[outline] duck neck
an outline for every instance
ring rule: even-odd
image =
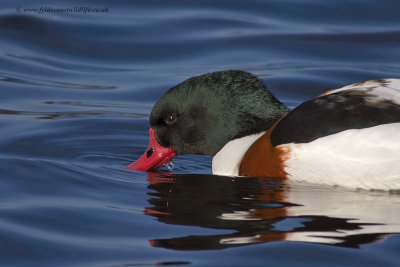
[[[253,143],[266,132],[261,132],[259,133],[250,135],[235,139],[230,141],[213,157],[212,164],[212,172],[214,175],[235,176],[239,176],[239,169],[242,159],[246,152]]]

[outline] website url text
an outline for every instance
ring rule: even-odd
[[[91,13],[106,13],[110,12],[108,7],[102,8],[81,7],[65,8],[44,7],[36,8],[27,8],[17,7],[16,10],[17,12],[32,13],[42,14],[45,13],[80,13],[84,14]]]

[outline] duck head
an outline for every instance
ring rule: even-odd
[[[163,164],[172,159],[175,155],[188,154],[197,154],[213,156],[229,141],[249,135],[265,131],[277,120],[289,110],[268,91],[265,85],[253,75],[247,72],[235,70],[229,70],[210,73],[188,79],[178,85],[171,88],[162,96],[154,106],[150,115],[150,143],[145,153],[137,160],[128,166],[128,169],[145,171]]]

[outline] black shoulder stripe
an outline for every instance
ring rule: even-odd
[[[305,143],[310,142],[320,137],[326,136],[350,129],[359,129],[376,126],[382,124],[400,122],[400,105],[396,104],[389,100],[383,99],[366,91],[356,90],[346,90],[312,99],[300,105],[293,110],[276,125],[271,134],[271,142],[273,146],[290,143]]]

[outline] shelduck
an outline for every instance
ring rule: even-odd
[[[338,89],[331,90],[299,105],[291,111],[271,93],[259,79],[248,72],[236,70],[229,70],[210,73],[188,79],[167,91],[154,106],[150,115],[150,143],[145,153],[126,168],[145,171],[159,166],[171,160],[175,155],[188,154],[199,154],[213,156],[212,167],[213,174],[232,176],[277,177],[290,180],[342,186],[353,188],[390,190],[400,188],[400,79],[380,79],[351,84]]]

